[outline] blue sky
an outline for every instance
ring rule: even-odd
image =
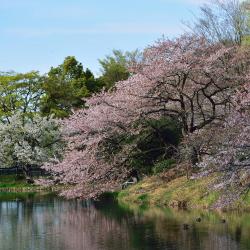
[[[164,35],[168,37],[175,37],[183,31],[184,27],[181,23],[182,20],[190,20],[192,17],[192,12],[197,13],[198,7],[204,0],[0,0],[0,31],[1,35],[0,44],[0,71],[13,70],[19,72],[25,72],[33,70],[38,70],[43,73],[48,71],[51,66],[56,66],[61,63],[66,56],[73,55],[87,67],[91,69],[97,75],[99,71],[98,58],[102,58],[106,55],[111,53],[112,49],[133,50],[137,48],[142,49]]]

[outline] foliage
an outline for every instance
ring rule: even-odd
[[[101,70],[102,74],[103,75],[99,79],[104,82],[106,88],[110,88],[113,87],[116,82],[128,79],[130,75],[128,68],[130,64],[138,60],[139,60],[140,55],[140,51],[136,50],[132,52],[126,52],[124,53],[120,50],[113,50],[113,54],[111,55],[106,56],[104,59],[100,59],[99,62],[102,68]]]
[[[43,78],[40,76],[38,72],[33,71],[25,74],[9,73],[1,74],[0,77],[0,120],[3,122],[7,122],[11,116],[18,112],[22,113],[26,116],[31,116],[39,111],[40,99],[43,92],[41,88],[41,83]]]
[[[67,116],[72,113],[72,109],[84,107],[85,102],[82,98],[87,97],[92,93],[99,91],[102,87],[101,82],[95,79],[93,73],[88,69],[84,70],[82,64],[77,61],[74,57],[70,56],[65,58],[64,62],[59,66],[54,68],[52,67],[49,72],[43,83],[42,87],[45,93],[42,98],[41,105],[41,110],[44,115],[48,115],[52,114],[56,117],[62,118]]]
[[[109,161],[110,160],[112,165],[112,155],[121,155],[127,159],[127,163],[132,169],[137,171],[140,175],[152,173],[152,168],[155,162],[169,157],[178,157],[178,145],[181,139],[181,129],[180,125],[177,120],[163,118],[159,120],[148,120],[141,123],[138,120],[134,125],[135,127],[142,126],[141,132],[137,134],[125,133],[116,133],[107,138],[102,142],[103,152],[106,156],[106,160]],[[130,144],[133,149],[130,151],[126,151]]]
[[[153,168],[154,175],[155,174],[157,174],[163,172],[165,170],[170,169],[174,165],[176,164],[176,160],[172,159],[167,159],[156,163]]]
[[[151,120],[144,122],[144,127],[138,135],[134,136],[133,143],[136,143],[136,147],[129,157],[130,158],[129,162],[132,167],[142,174],[148,174],[154,172],[152,168],[156,161],[161,161],[170,157],[178,158],[178,146],[180,142],[181,138],[181,127],[178,121],[171,119],[163,118],[159,120]]]
[[[67,140],[69,145],[63,161],[59,161],[45,166],[46,169],[54,172],[55,180],[59,182],[75,184],[74,188],[64,193],[70,197],[80,196],[85,198],[94,197],[105,191],[111,191],[119,187],[131,170],[130,159],[131,154],[140,148],[135,141],[125,145],[115,153],[106,154],[105,142],[116,135],[126,134],[135,136],[140,134],[145,127],[143,122],[152,119],[159,120],[168,117],[174,118],[180,122],[183,135],[188,136],[222,120],[226,117],[232,106],[232,97],[238,87],[246,81],[249,57],[249,53],[236,46],[227,47],[221,44],[209,44],[203,39],[186,35],[177,39],[171,40],[161,40],[144,51],[143,60],[134,64],[132,68],[132,75],[127,80],[118,82],[112,91],[102,92],[89,98],[86,103],[89,108],[84,110],[79,110],[64,123],[66,134],[65,140]]]
[[[31,119],[24,118],[21,113],[18,113],[9,118],[9,123],[2,123],[0,126],[0,139],[1,143],[0,154],[0,167],[13,167],[28,168],[31,166],[40,166],[44,163],[50,158],[60,158],[62,153],[63,145],[61,134],[58,123],[55,119],[51,118],[40,117],[39,115],[36,115]]]

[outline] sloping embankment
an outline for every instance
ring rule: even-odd
[[[168,182],[158,176],[154,176],[146,178],[140,182],[126,189],[121,191],[118,195],[118,201],[129,205],[148,206],[174,207],[183,208],[210,209],[219,200],[221,196],[223,191],[219,190],[213,191],[209,188],[216,180],[217,176],[215,174],[201,179],[193,180],[188,180],[184,177],[180,177]],[[223,209],[250,210],[250,191],[248,191],[232,204],[228,207]]]

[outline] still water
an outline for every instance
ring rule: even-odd
[[[0,250],[126,250],[134,250],[141,249],[150,250],[161,250],[165,249],[172,250],[230,250],[239,249],[241,250],[250,249],[250,214],[224,214],[201,211],[182,211],[141,208],[134,209],[119,205],[112,199],[107,197],[103,200],[98,202],[68,201],[52,195],[41,195],[31,194],[27,195],[5,194],[0,194]],[[202,221],[197,220],[198,216]],[[186,227],[182,224],[189,224]],[[226,219],[225,223],[221,220]]]

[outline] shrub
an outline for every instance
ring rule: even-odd
[[[163,172],[165,170],[172,168],[174,164],[175,165],[176,164],[176,160],[172,159],[168,159],[161,161],[155,164],[153,168],[153,173],[155,174]]]

